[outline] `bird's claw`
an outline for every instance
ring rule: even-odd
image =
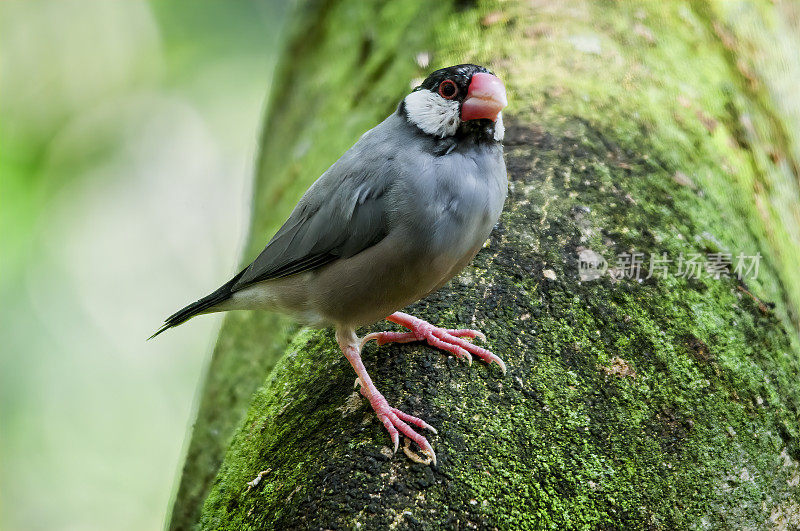
[[[482,333],[472,330],[454,330],[444,329],[429,325],[429,327],[422,327],[421,331],[424,339],[432,346],[453,354],[460,358],[466,359],[471,366],[473,354],[489,364],[493,362],[499,365],[503,373],[506,374],[506,366],[502,359],[488,350],[463,339],[461,337],[481,337],[485,339]],[[468,333],[477,333],[481,335],[468,335]]]
[[[373,339],[380,345],[392,342],[398,342],[403,343],[415,341],[425,341],[432,346],[451,353],[460,359],[464,359],[471,365],[473,355],[490,364],[494,362],[499,365],[504,375],[508,370],[502,359],[488,350],[463,339],[467,338],[471,339],[478,338],[485,341],[486,337],[481,331],[469,329],[447,329],[437,327],[425,321],[404,313],[397,312],[388,319],[410,330],[409,332],[378,332],[369,334],[362,339],[361,346]]]
[[[478,338],[485,341],[485,335],[478,330],[440,328],[420,319],[401,312],[395,312],[387,319],[406,328],[409,332],[396,332],[390,331],[370,333],[361,339],[359,344],[342,347],[346,357],[351,350],[358,354],[366,342],[374,340],[380,345],[392,342],[404,343],[418,341],[425,341],[432,346],[451,353],[471,364],[474,355],[489,363],[497,363],[505,375],[506,366],[503,360],[488,350],[474,344],[466,340]],[[356,384],[362,383],[361,393],[369,400],[379,419],[389,433],[396,454],[399,447],[400,434],[416,444],[427,457],[423,458],[409,448],[408,443],[403,447],[404,452],[412,461],[428,464],[436,464],[436,456],[432,447],[425,437],[416,432],[412,426],[436,433],[434,428],[422,420],[390,406],[369,380],[358,357],[350,354],[351,362],[360,376],[364,376],[367,380],[357,379]]]
[[[384,397],[380,396],[370,400],[376,412],[379,419],[387,430],[393,443],[395,454],[399,447],[399,437],[401,433],[408,439],[416,444],[430,459],[429,463],[436,464],[436,456],[432,447],[425,437],[416,432],[409,424],[422,429],[426,429],[436,434],[437,430],[421,419],[389,406]],[[406,451],[407,444],[403,450],[411,459],[422,463],[427,462],[414,454],[417,459],[409,455],[410,450]]]
[[[362,348],[368,341],[375,340],[379,346],[393,342],[398,343],[402,343],[418,341],[424,341],[426,338],[413,331],[409,332],[397,332],[385,331],[381,332],[370,333],[362,338],[360,344]],[[474,339],[477,338],[485,342],[487,337],[479,330],[467,329],[437,329],[454,337]]]

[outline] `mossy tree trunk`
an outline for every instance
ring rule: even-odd
[[[498,226],[471,266],[438,293],[414,305],[413,312],[437,324],[482,328],[492,350],[507,361],[508,375],[478,362],[469,367],[425,345],[367,346],[363,360],[388,401],[438,427],[439,434],[430,438],[440,460],[437,467],[414,464],[402,455],[390,456],[388,435],[353,387],[354,376],[329,331],[298,330],[279,318],[249,312],[228,317],[211,364],[170,527],[175,528],[241,529],[330,528],[746,528],[800,526],[800,349],[797,330],[800,301],[800,110],[785,91],[800,74],[796,60],[798,12],[767,2],[436,2],[367,3],[344,0],[300,4],[264,130],[248,259],[252,259],[312,181],[366,130],[392,111],[413,80],[438,67],[467,61],[487,65],[507,82],[511,103],[506,115],[509,198]],[[757,275],[688,278],[678,274],[679,260],[716,253],[753,256],[762,255]],[[578,256],[607,258],[612,274],[581,282]],[[644,253],[641,280],[616,261],[622,253]],[[667,273],[647,278],[651,254],[671,259]]]

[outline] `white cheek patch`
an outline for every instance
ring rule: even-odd
[[[447,100],[430,90],[422,89],[411,93],[404,99],[405,107],[409,120],[425,133],[443,138],[455,134],[460,124],[460,103],[455,100]]]
[[[496,120],[494,128],[494,139],[499,142],[503,141],[505,129],[503,124],[502,113],[499,113]]]

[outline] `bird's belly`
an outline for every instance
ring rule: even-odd
[[[388,238],[375,246],[348,259],[341,259],[317,271],[309,284],[310,306],[318,310],[327,322],[355,327],[371,324],[412,303],[428,294],[449,274],[457,260],[411,249],[403,242]]]
[[[490,225],[468,233],[472,236],[450,244],[446,253],[439,248],[421,245],[411,235],[403,236],[396,235],[388,237],[378,244],[352,257],[339,260],[316,271],[309,284],[310,306],[318,311],[327,322],[356,327],[371,324],[424,297],[444,284],[466,265],[480,248],[491,229]]]

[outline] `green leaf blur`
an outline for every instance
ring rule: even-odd
[[[235,268],[249,213],[248,195],[258,136],[285,11],[284,2],[110,2],[99,0],[9,1],[0,2],[0,345],[0,529],[140,530],[162,528],[180,465],[196,392],[218,320],[209,317],[154,342],[144,341],[166,315],[214,287]]]

